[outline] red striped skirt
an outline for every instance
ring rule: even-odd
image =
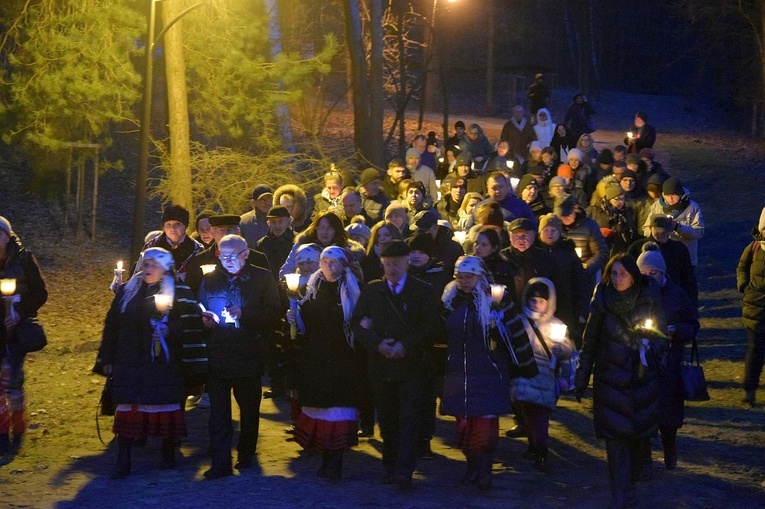
[[[466,419],[457,418],[456,427],[455,445],[464,451],[476,451],[483,448],[488,449],[492,449],[496,448],[498,444],[499,426],[499,417],[471,417]]]
[[[358,444],[358,420],[345,420],[331,421],[310,417],[301,412],[295,423],[295,432],[294,437],[296,442],[305,449],[317,449],[321,451],[340,450]]]
[[[117,436],[124,438],[135,438],[153,436],[169,439],[175,439],[187,436],[187,432],[183,409],[153,412],[140,410],[138,405],[133,405],[131,409],[127,411],[116,409],[113,431]]]

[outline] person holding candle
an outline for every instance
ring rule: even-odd
[[[593,398],[595,435],[605,440],[613,508],[627,507],[636,502],[634,476],[642,470],[644,438],[655,436],[659,426],[661,380],[658,373],[658,360],[667,343],[660,339],[648,340],[645,335],[657,336],[667,331],[660,293],[654,280],[640,274],[634,258],[628,254],[622,253],[610,259],[604,271],[603,279],[594,292],[589,316],[585,327],[575,380],[575,397],[581,402],[594,370]],[[651,320],[651,330],[643,330],[647,320]]]
[[[501,238],[495,227],[488,225],[481,228],[474,244],[474,255],[480,258],[487,270],[487,275],[490,280],[495,283],[505,285],[510,296],[514,299],[515,297],[513,280],[517,272],[514,266],[510,264],[506,258],[501,252]]]
[[[643,245],[643,250],[636,262],[642,274],[655,280],[660,287],[661,301],[668,325],[669,335],[669,349],[663,369],[659,371],[662,389],[660,398],[661,412],[659,427],[664,453],[664,464],[668,470],[674,469],[677,461],[676,440],[677,430],[683,425],[684,415],[684,401],[682,388],[681,367],[684,357],[684,346],[695,338],[700,326],[696,307],[683,289],[667,276],[667,266],[658,245],[652,241]],[[644,459],[650,466],[650,444],[647,445]]]
[[[210,401],[209,429],[211,445],[212,465],[205,473],[207,480],[232,475],[231,447],[232,439],[231,390],[240,408],[240,434],[237,446],[238,460],[235,466],[238,470],[252,468],[258,438],[261,392],[261,377],[263,373],[263,355],[267,334],[273,331],[280,314],[280,303],[276,283],[268,270],[246,264],[250,251],[244,238],[237,235],[226,235],[220,240],[219,253],[220,266],[203,276],[197,299],[204,308],[202,318],[207,334],[210,374],[206,386]]]
[[[627,137],[624,138],[624,142],[628,147],[629,153],[640,153],[643,148],[652,148],[656,140],[656,132],[655,127],[647,123],[648,115],[644,112],[640,111],[636,113],[634,120],[634,129],[627,133]]]
[[[556,286],[547,278],[531,278],[526,285],[522,298],[523,321],[532,348],[539,373],[532,378],[515,378],[511,380],[510,389],[511,401],[514,409],[519,410],[528,438],[528,449],[522,456],[526,459],[534,459],[534,468],[544,471],[548,466],[548,445],[549,419],[551,412],[555,410],[560,389],[557,378],[560,362],[571,357],[574,347],[566,332],[567,328],[563,321],[555,316],[556,306]]]
[[[185,343],[196,344],[204,342],[193,331],[201,329],[200,315],[189,288],[175,280],[173,255],[163,248],[153,247],[143,252],[135,273],[130,280],[119,288],[106,317],[97,363],[103,375],[113,377],[113,399],[116,405],[114,432],[117,437],[118,451],[112,478],[121,480],[131,472],[131,450],[133,442],[151,436],[162,437],[162,468],[175,468],[175,449],[177,441],[186,435],[186,426],[180,402],[185,398],[183,360]]]
[[[0,215],[0,279],[4,279],[9,288],[4,288],[3,296],[7,305],[0,307],[3,325],[0,329],[0,456],[16,450],[20,447],[26,427],[26,404],[23,384],[24,380],[23,360],[25,354],[14,347],[15,341],[19,333],[23,333],[23,322],[35,318],[39,309],[47,301],[48,293],[37,261],[33,254],[22,246],[20,239],[14,232],[9,221]]]
[[[473,256],[463,256],[456,262],[455,279],[446,286],[442,297],[443,311],[447,334],[447,360],[440,414],[456,417],[456,443],[462,450],[467,460],[467,469],[460,482],[466,485],[476,483],[481,490],[489,490],[492,484],[491,474],[494,452],[498,443],[499,415],[508,413],[510,409],[508,393],[509,369],[509,350],[513,348],[511,340],[528,343],[528,337],[511,296],[500,291],[494,305],[486,270],[480,258]],[[505,334],[496,333],[497,320],[501,320]],[[527,360],[533,364],[529,348]]]
[[[295,424],[295,440],[306,450],[316,449],[322,452],[322,464],[316,475],[336,482],[342,478],[342,457],[345,449],[358,443],[357,433],[360,381],[364,376],[359,350],[350,322],[353,311],[360,294],[360,272],[352,267],[350,254],[340,247],[330,246],[321,251],[320,269],[311,275],[296,315],[293,311],[288,312],[287,318],[290,323],[297,321],[303,333],[299,374],[299,396],[302,410]]]

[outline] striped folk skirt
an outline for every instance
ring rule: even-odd
[[[175,439],[188,436],[185,422],[184,413],[179,404],[155,405],[119,404],[116,409],[113,431],[120,438],[138,438],[152,436],[168,439]]]
[[[325,408],[303,407],[295,423],[295,441],[305,449],[316,449],[322,451],[340,450],[358,444],[358,412],[356,408],[339,407]]]
[[[492,450],[496,448],[498,444],[499,432],[499,418],[495,416],[485,416],[483,417],[457,418],[456,423],[456,428],[455,445],[462,450],[474,452],[482,449],[487,450]]]

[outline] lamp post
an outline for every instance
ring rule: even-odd
[[[136,180],[136,188],[134,206],[134,216],[131,246],[131,260],[137,259],[143,246],[144,234],[144,220],[146,200],[146,191],[148,175],[149,142],[151,114],[153,74],[153,54],[156,45],[168,30],[184,16],[193,10],[203,5],[206,2],[199,2],[187,8],[165,25],[161,32],[155,37],[156,23],[156,4],[164,0],[150,0],[146,41],[145,67],[143,81],[143,98],[140,122],[139,151],[139,159]]]

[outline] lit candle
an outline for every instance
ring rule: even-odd
[[[292,292],[297,292],[299,287],[300,274],[296,273],[291,273],[289,274],[285,274],[285,278],[288,289]]]
[[[515,177],[511,177],[510,180],[511,185],[514,191],[516,189],[520,181],[520,179]]]
[[[499,304],[501,301],[505,293],[506,287],[505,285],[497,284],[490,284],[492,299],[494,303]]]
[[[552,323],[550,330],[550,339],[554,341],[560,341],[565,340],[567,331],[567,326],[564,324]]]
[[[514,166],[514,161],[510,160],[508,161],[506,161],[506,167],[512,169]]]
[[[435,180],[435,181],[437,188],[440,188],[441,186],[441,182],[443,182],[439,179]]]
[[[581,259],[583,254],[583,249],[580,247],[575,247],[575,251],[577,256]]]
[[[0,292],[4,296],[8,297],[13,295],[16,291],[16,279],[0,279]]]
[[[634,133],[630,131],[630,132],[626,132],[628,139],[632,139],[634,137]]]
[[[453,236],[456,241],[460,244],[464,244],[467,235],[467,231],[454,231]]]
[[[203,275],[211,272],[216,269],[216,265],[214,264],[206,264],[199,266],[202,271]]]
[[[653,325],[653,323],[652,319],[647,319],[645,322],[643,327],[646,329],[651,329]]]
[[[444,157],[440,157],[439,160],[440,163],[443,163],[444,161]]]
[[[116,271],[121,272],[124,270],[123,266],[123,260],[122,262],[121,260],[117,262],[116,267]]]
[[[165,294],[159,293],[154,295],[154,300],[155,306],[158,311],[163,314],[166,314],[172,306],[172,296]]]

